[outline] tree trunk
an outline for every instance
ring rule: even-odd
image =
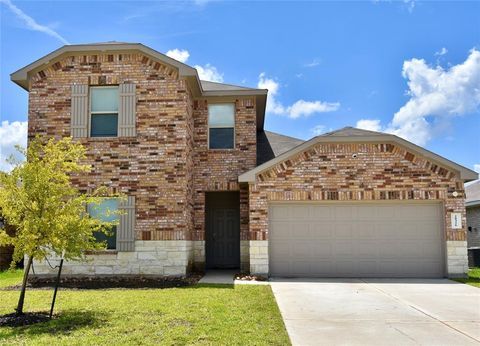
[[[25,267],[24,273],[21,291],[16,310],[16,313],[19,315],[23,314],[24,301],[25,297],[26,288],[29,272],[33,261],[33,257],[29,256],[26,268]]]

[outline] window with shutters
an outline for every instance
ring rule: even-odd
[[[232,103],[227,103],[223,104],[210,104],[208,107],[208,111],[209,149],[233,149],[235,145],[235,105]]]
[[[119,216],[118,212],[119,208],[119,200],[116,198],[104,198],[101,203],[97,204],[92,204],[88,205],[88,212],[91,217],[107,222],[111,222],[119,220]],[[101,232],[95,232],[94,235],[97,241],[106,243],[106,249],[112,250],[116,249],[117,237],[117,226],[114,226],[105,233]]]
[[[90,137],[116,137],[118,134],[118,114],[119,94],[117,86],[111,86],[105,87],[90,87]]]

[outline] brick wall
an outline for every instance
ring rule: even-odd
[[[466,241],[466,229],[454,230],[450,229],[450,212],[460,212],[463,216],[463,223],[465,226],[464,190],[463,182],[452,172],[429,161],[422,157],[416,156],[402,148],[391,144],[318,144],[305,151],[258,175],[256,184],[250,184],[250,223],[249,240],[268,240],[268,201],[293,201],[300,200],[307,201],[338,200],[342,201],[369,200],[441,200],[445,205],[445,226],[446,239],[452,241]],[[454,191],[458,192],[458,197],[452,196]],[[354,159],[353,154],[357,154]]]
[[[39,133],[51,136],[70,136],[71,85],[75,83],[92,85],[114,85],[126,82],[136,84],[137,109],[137,136],[129,138],[83,138],[78,140],[87,147],[87,163],[92,164],[92,171],[89,175],[73,177],[73,182],[85,191],[103,185],[109,186],[112,190],[136,196],[137,239],[147,241],[174,240],[192,240],[204,242],[204,212],[206,191],[241,191],[241,231],[243,240],[248,240],[248,188],[238,186],[238,176],[256,166],[256,106],[254,97],[226,98],[194,98],[185,80],[178,77],[176,70],[152,60],[141,54],[94,54],[68,56],[32,76],[29,100],[29,138]],[[221,102],[234,102],[236,106],[235,150],[208,150],[208,101]]]
[[[74,177],[73,181],[81,188],[85,190],[103,185],[107,185],[113,190],[136,196],[137,222],[136,226],[137,240],[190,240],[193,224],[191,217],[193,208],[192,171],[193,162],[191,156],[193,149],[193,106],[189,99],[189,93],[185,80],[179,79],[176,70],[156,62],[141,54],[105,54],[103,55],[79,55],[66,57],[46,69],[35,74],[31,79],[31,89],[29,97],[29,137],[39,134],[45,134],[49,136],[70,136],[71,85],[75,83],[95,86],[128,82],[136,84],[137,109],[137,137],[126,138],[83,138],[78,140],[87,147],[87,163],[92,164],[92,172],[88,175]]]
[[[194,162],[195,171],[194,176],[194,186],[195,194],[194,198],[195,212],[194,240],[205,240],[205,217],[204,213],[205,205],[205,191],[240,191],[241,239],[246,241],[248,230],[248,191],[246,187],[240,188],[238,181],[238,176],[256,166],[256,114],[254,98],[238,98],[236,99],[222,99],[221,102],[234,102],[236,107],[235,118],[235,148],[227,150],[208,150],[208,100],[204,99],[196,100],[194,104],[195,139]]]

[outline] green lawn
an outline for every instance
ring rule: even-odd
[[[476,267],[478,268],[473,268],[469,270],[468,274],[468,278],[464,279],[456,279],[455,281],[461,282],[467,284],[480,288],[480,268]]]
[[[128,289],[90,290],[60,290],[57,299],[56,311],[58,318],[48,323],[16,328],[0,327],[0,345],[151,345],[155,344],[174,345],[290,345],[289,340],[271,290],[270,286],[259,286],[198,285],[185,288],[132,290]],[[27,290],[25,311],[47,311],[52,297],[52,290]],[[0,291],[0,314],[13,312],[18,298],[18,291]],[[6,282],[18,283],[22,273],[17,273],[16,280],[6,273],[0,273],[0,286],[7,286]]]
[[[22,282],[23,270],[19,269],[16,270],[0,271],[0,288],[5,287],[16,285],[21,283]]]

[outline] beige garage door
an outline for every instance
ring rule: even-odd
[[[336,203],[326,204],[300,203],[272,204],[269,210],[269,262],[270,274],[274,276],[299,277],[440,277],[444,276],[443,223],[442,210],[440,204],[408,204],[394,203],[354,203],[350,204]]]

